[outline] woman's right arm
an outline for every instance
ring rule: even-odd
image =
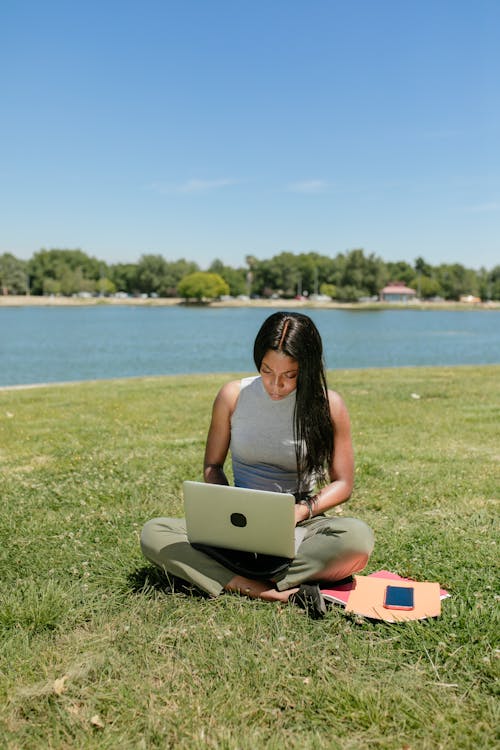
[[[240,381],[231,381],[222,387],[217,395],[213,405],[212,416],[206,443],[204,463],[204,480],[208,483],[228,485],[228,481],[224,471],[224,463],[229,449],[231,434],[231,419],[240,391]]]

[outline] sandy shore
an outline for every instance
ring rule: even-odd
[[[154,305],[167,306],[173,306],[182,303],[182,300],[178,298],[164,298],[160,299],[142,298],[106,298],[94,297],[86,298],[54,296],[16,295],[0,295],[0,307],[23,307],[27,306],[42,307],[78,307],[108,305],[127,305],[150,306]]]
[[[477,303],[441,302],[381,303],[380,302],[352,303],[288,299],[281,299],[273,300],[259,299],[245,300],[234,299],[207,303],[211,307],[250,307],[276,309],[304,308],[309,309],[341,309],[374,310],[386,309],[455,310],[500,309],[500,302]],[[103,298],[97,297],[85,298],[48,296],[0,295],[0,307],[71,307],[110,306],[172,307],[186,304],[182,298],[143,298],[139,297],[125,298]]]
[[[88,298],[53,296],[0,295],[0,307],[42,306],[57,307],[69,306],[73,307],[110,305],[115,306],[144,306],[148,307],[175,306],[190,304],[195,305],[200,304],[195,302],[187,303],[181,298],[153,298],[131,297],[127,298],[101,297],[92,297]],[[267,307],[271,308],[292,307],[348,307],[353,305],[330,302],[314,302],[305,300],[263,299],[252,299],[248,300],[232,299],[221,301],[213,301],[205,304],[211,307]]]

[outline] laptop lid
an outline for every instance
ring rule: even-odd
[[[283,557],[293,558],[303,535],[299,533],[296,541],[296,533],[294,508],[295,500],[292,494],[249,489],[237,487],[190,481],[185,481],[183,485],[184,507],[188,539],[192,544],[202,544]],[[297,528],[298,533],[305,530]]]

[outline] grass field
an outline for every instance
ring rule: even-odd
[[[151,378],[0,391],[0,747],[5,748],[206,748],[251,750],[258,748],[429,748],[498,748],[498,565],[496,500],[499,482],[499,367],[458,367],[329,372],[330,384],[342,393],[350,409],[357,461],[355,494],[341,512],[365,519],[376,531],[376,548],[366,573],[383,567],[422,580],[437,580],[452,593],[438,619],[400,625],[375,624],[351,617],[334,607],[323,621],[311,621],[301,610],[227,595],[211,600],[184,592],[170,593],[163,580],[141,557],[138,542],[141,525],[153,515],[181,515],[180,486],[184,478],[199,479],[212,399],[227,375]]]

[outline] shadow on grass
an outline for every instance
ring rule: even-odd
[[[152,565],[147,565],[134,569],[127,577],[132,593],[146,595],[156,591],[165,594],[181,594],[202,599],[209,598],[207,594],[189,583],[180,578],[164,572]]]

